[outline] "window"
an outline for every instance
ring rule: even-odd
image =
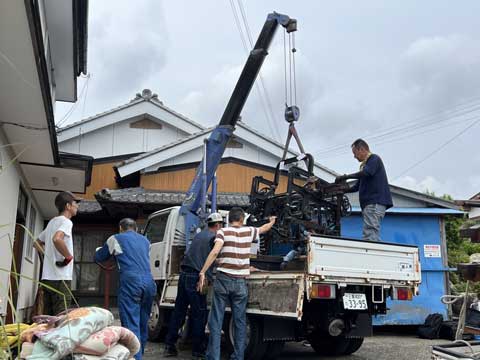
[[[130,123],[130,128],[145,129],[162,129],[162,125],[153,121],[149,119],[145,118],[145,119],[140,120]]]
[[[239,142],[232,138],[232,139],[229,140],[226,146],[228,148],[243,148],[243,144]]]
[[[157,243],[163,241],[164,235],[166,229],[169,213],[165,213],[153,218],[149,221],[146,228],[145,235],[150,241],[152,243]]]
[[[24,189],[20,185],[19,192],[17,208],[17,223],[21,223],[24,224],[26,220],[28,205],[28,198],[26,193]]]
[[[104,285],[103,272],[99,266],[94,261],[96,248],[104,245],[105,241],[114,233],[114,229],[92,228],[91,229],[75,230],[73,235],[74,253],[75,261],[74,278],[72,282],[72,290],[78,291],[84,293],[102,293]]]
[[[28,229],[30,231],[26,233],[24,242],[25,246],[25,257],[29,259],[30,260],[32,260],[33,248],[33,243],[35,234],[36,212],[35,208],[31,205],[28,220]]]

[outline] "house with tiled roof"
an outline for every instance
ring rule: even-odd
[[[93,261],[93,250],[102,244],[108,236],[117,231],[117,223],[124,216],[135,218],[140,224],[154,211],[181,204],[202,158],[204,141],[210,136],[212,130],[167,107],[152,91],[145,89],[126,104],[72,124],[58,131],[59,148],[63,150],[93,157],[94,161],[90,186],[86,190],[87,201],[81,203],[80,212],[76,219],[75,232],[78,250],[83,255],[77,262],[79,270],[78,280],[75,284],[77,294],[86,302],[100,302],[106,288],[103,275]],[[444,221],[445,216],[462,214],[458,206],[449,201],[391,185],[394,207],[388,211],[382,230],[382,237],[393,242],[418,245],[421,251],[424,281],[421,291],[425,298],[415,298],[415,310],[407,317],[405,304],[399,304],[397,310],[375,320],[380,324],[421,324],[430,312],[446,313],[448,308],[439,301],[441,295],[448,292],[446,244]],[[257,131],[243,121],[239,121],[217,170],[218,190],[218,206],[225,209],[235,206],[248,207],[252,178],[259,175],[272,179],[276,167],[283,154],[284,145]],[[347,237],[361,237],[361,217],[357,194],[351,194],[350,199],[353,206],[352,216],[342,219],[342,233]],[[316,162],[314,168],[315,175],[331,183],[338,173]],[[279,191],[286,190],[286,171],[280,176]],[[294,149],[288,149],[288,157],[299,155]],[[110,283],[112,294],[116,293],[115,285]],[[279,123],[284,127],[287,133],[287,124]]]

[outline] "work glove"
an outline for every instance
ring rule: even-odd
[[[69,263],[73,261],[73,256],[69,256],[63,259],[65,260],[62,261],[58,261],[56,262],[56,266],[60,267],[64,267],[68,265]]]
[[[346,180],[347,179],[347,175],[340,175],[342,176],[337,176],[335,180],[335,184],[336,182],[337,184],[342,182]]]

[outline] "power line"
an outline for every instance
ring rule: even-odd
[[[85,93],[83,105],[82,111],[82,115],[81,117],[83,120],[84,116],[85,110],[88,94],[89,84],[90,77],[90,74],[89,73],[87,80],[86,88]]]
[[[407,134],[409,135],[402,134],[401,136],[376,142],[368,142],[374,145],[379,146],[386,144],[389,144],[407,139],[411,139],[413,137],[425,134],[461,123],[472,120],[478,118],[478,115],[464,119],[461,119],[451,123],[436,127],[432,129],[428,129],[414,134]],[[321,159],[333,158],[345,155],[351,153],[351,149],[349,148],[326,156],[322,156]]]
[[[480,122],[480,118],[477,118],[475,121],[459,132],[451,138],[442,144],[437,148],[426,156],[409,167],[403,171],[392,180],[393,181],[397,180],[399,178],[409,171],[422,163],[441,150],[462,135],[468,130]]]
[[[378,133],[371,135],[367,135],[361,136],[370,140],[374,139],[409,129],[414,129],[420,127],[427,126],[431,124],[437,123],[440,121],[448,121],[449,118],[438,120],[438,116],[446,115],[450,113],[456,114],[456,116],[463,115],[461,111],[466,111],[463,114],[467,114],[473,110],[476,110],[480,108],[480,103],[477,101],[472,101],[480,99],[480,97],[473,97],[467,101],[456,105],[451,108],[445,108],[437,112],[424,115],[418,117],[413,120],[405,122],[405,123],[386,128]],[[338,150],[346,147],[344,143],[350,141],[346,139],[343,143],[326,147],[319,150],[319,153],[326,153]],[[422,119],[426,119],[429,121],[421,122],[417,122]]]
[[[450,126],[458,122],[461,117],[474,113],[475,115],[480,109],[480,103],[475,103],[465,107],[456,109],[456,108],[446,110],[442,115],[435,114],[429,115],[429,117],[437,115],[437,116],[430,120],[418,123],[414,121],[407,122],[404,124],[412,124],[406,126],[398,125],[384,130],[376,134],[368,136],[363,137],[373,143],[387,140],[389,141],[394,140],[399,137],[402,137],[411,132],[412,136],[419,135],[412,132],[417,130],[432,127],[431,129],[426,131],[427,132],[435,130],[443,127]],[[324,148],[316,152],[316,154],[333,155],[347,151],[349,148],[344,142],[343,144]],[[447,115],[449,112],[451,115],[442,119],[438,120],[439,117]],[[420,118],[418,119],[425,118],[425,116]],[[457,119],[457,120],[452,122],[451,121]],[[450,122],[450,124],[444,124]]]
[[[78,98],[77,100],[71,107],[64,115],[60,121],[56,123],[56,127],[59,128],[67,121],[76,109],[82,98],[84,92],[88,84],[90,79],[90,75],[87,75],[87,79],[82,88]]]
[[[38,127],[36,126],[23,124],[6,121],[2,121],[1,120],[0,125],[9,125],[24,128],[29,130],[33,130],[40,131],[48,130],[48,127]]]
[[[262,106],[265,106],[264,110],[266,114],[268,125],[271,131],[277,139],[277,140],[281,140],[281,136],[278,129],[275,125],[275,117],[271,100],[264,81],[262,74],[260,69],[258,76],[259,83],[255,83],[258,92],[262,102]],[[249,43],[252,48],[254,46],[249,25],[247,20],[246,13],[242,4],[241,0],[237,0],[238,5]],[[241,34],[245,49],[248,54],[248,47],[245,41],[240,23],[233,0],[230,0],[233,12],[237,22],[237,26]]]

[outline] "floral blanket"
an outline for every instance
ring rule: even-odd
[[[74,351],[76,353],[99,356],[105,354],[117,344],[120,344],[127,349],[132,356],[136,354],[140,349],[140,343],[135,334],[128,329],[118,326],[109,326],[93,334],[84,342],[76,347]]]
[[[108,352],[102,355],[98,356],[82,354],[74,354],[73,359],[76,360],[127,360],[132,358],[129,350],[125,346],[118,344],[110,348]]]
[[[112,324],[114,319],[112,314],[107,310],[96,307],[86,307],[73,310],[64,316],[56,323],[57,327],[41,332],[34,333],[37,339],[34,345],[32,354],[27,357],[27,360],[46,359],[60,359],[73,352],[76,347],[84,342],[93,334]]]

